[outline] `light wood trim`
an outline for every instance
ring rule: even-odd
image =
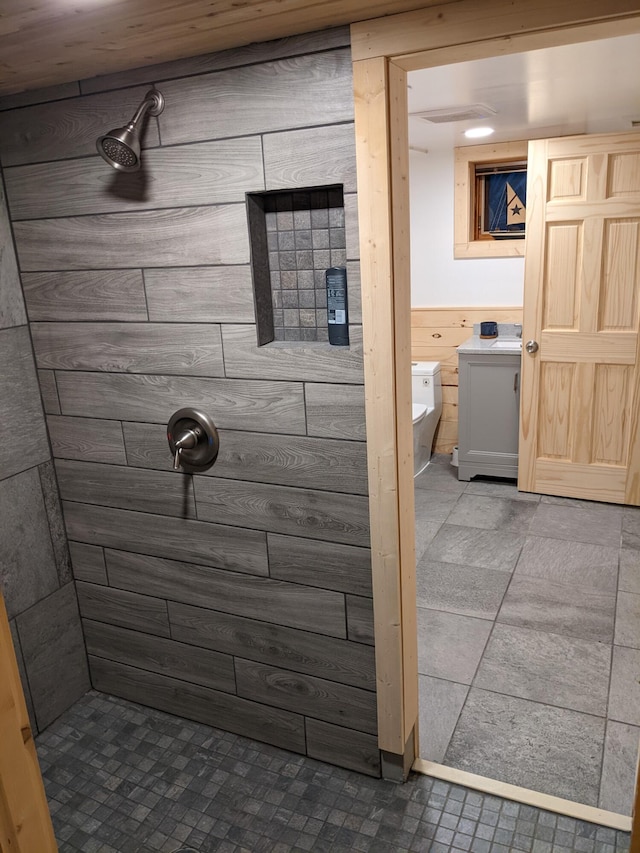
[[[413,770],[428,776],[534,807],[568,816],[580,820],[594,823],[627,832],[631,830],[631,818],[602,809],[577,803],[572,801],[495,780],[418,758],[414,763]],[[633,848],[633,843],[629,853],[638,853],[640,847]]]
[[[455,180],[454,201],[454,257],[458,259],[473,258],[524,257],[525,240],[521,238],[500,240],[478,240],[473,238],[475,227],[475,166],[480,163],[494,163],[515,160],[526,160],[528,143],[524,141],[458,147],[454,149],[454,176]]]
[[[543,0],[523,6],[507,0],[490,0],[480,3],[475,0],[462,0],[457,3],[434,6],[352,25],[352,54],[354,61],[381,56],[391,57],[407,71],[430,66],[428,52],[440,49],[436,64],[459,61],[460,46],[465,45],[464,50],[469,50],[468,44],[488,42],[486,56],[495,55],[493,44],[494,39],[515,39],[523,34],[536,33],[538,47],[567,43],[573,40],[578,41],[601,37],[594,28],[582,39],[579,32],[553,31],[579,24],[581,31],[588,25],[601,20],[614,21],[621,18],[619,35],[638,31],[638,22],[624,20],[636,17],[638,9],[636,0],[569,0],[561,5],[551,0]],[[447,53],[442,48],[455,47],[455,53]],[[530,46],[518,46],[517,50],[531,50]],[[544,38],[544,31],[549,31],[549,39]]]
[[[26,706],[19,675],[4,600],[0,593],[0,836],[0,850],[15,853],[56,853],[58,848],[55,840]]]
[[[414,689],[405,678],[402,621],[401,523],[398,500],[401,477],[405,487],[405,500],[412,505],[412,496],[400,469],[407,463],[398,446],[398,427],[403,427],[406,389],[396,386],[396,295],[394,291],[394,246],[392,238],[392,192],[390,169],[389,128],[396,127],[389,95],[391,87],[388,63],[384,58],[354,63],[355,126],[358,181],[358,210],[361,241],[361,278],[364,283],[362,306],[364,337],[365,405],[369,447],[368,462],[375,633],[383,640],[376,644],[376,656],[379,748],[392,753],[403,754],[407,738],[405,700],[411,703]],[[406,613],[408,638],[416,642],[415,622]],[[398,293],[398,317],[402,316],[404,302]],[[402,525],[402,534],[407,535],[411,519]],[[399,176],[403,174],[402,160],[397,164]],[[398,82],[396,77],[392,88],[396,96]]]

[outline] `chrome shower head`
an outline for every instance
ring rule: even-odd
[[[146,95],[144,100],[130,121],[126,126],[114,129],[99,137],[96,144],[97,150],[103,159],[116,170],[127,172],[133,172],[140,169],[140,137],[143,118],[147,112],[151,115],[156,116],[164,110],[164,98],[159,91],[152,89]]]

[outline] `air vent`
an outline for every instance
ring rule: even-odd
[[[482,104],[475,104],[471,105],[446,107],[444,108],[409,113],[411,115],[432,123],[444,123],[483,119],[487,118],[496,114],[496,110]]]

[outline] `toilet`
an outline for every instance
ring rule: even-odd
[[[421,473],[428,465],[431,455],[435,431],[442,413],[442,393],[439,362],[412,362],[412,393],[413,427],[414,477]]]

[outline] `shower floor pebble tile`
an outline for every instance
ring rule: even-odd
[[[60,853],[303,853],[346,853],[353,850],[363,853],[459,853],[562,853],[567,850],[588,853],[628,853],[629,835],[414,774],[404,786],[367,777],[92,691],[37,738],[37,747]]]

